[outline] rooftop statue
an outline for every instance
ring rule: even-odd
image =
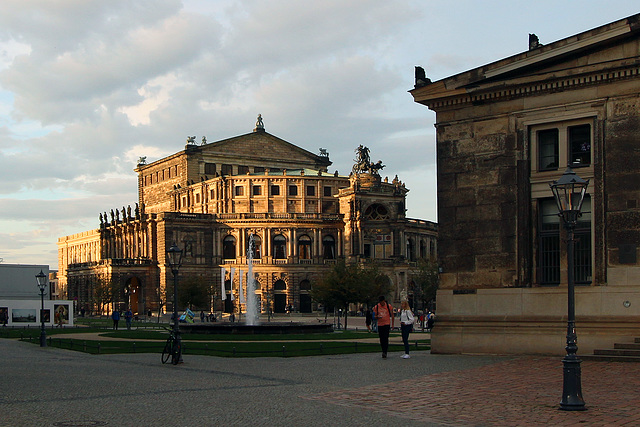
[[[187,139],[187,145],[191,145],[195,144],[195,138],[197,137],[193,136],[188,136]]]
[[[381,160],[377,160],[379,161],[376,163],[371,162],[369,166],[369,168],[372,174],[375,175],[379,175],[379,171],[385,167]]]
[[[415,83],[414,88],[418,88],[426,86],[431,83],[430,79],[426,77],[426,73],[423,67],[417,66],[415,66]]]
[[[264,130],[264,126],[263,121],[261,114],[258,114],[257,120],[256,123],[256,127],[253,131]]]
[[[370,167],[370,163],[369,149],[361,144],[360,144],[355,151],[357,156],[356,155],[355,163],[352,169],[353,173],[360,173],[367,172]]]

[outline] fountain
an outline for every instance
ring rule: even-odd
[[[224,323],[226,322],[206,323],[180,324],[180,330],[184,333],[232,334],[292,334],[325,333],[333,331],[333,325],[326,323],[275,322],[269,322],[265,324],[260,324],[258,300],[256,294],[256,282],[253,270],[253,262],[255,243],[253,233],[249,238],[249,247],[247,251],[247,264],[248,270],[246,288],[246,314],[244,323]],[[241,284],[240,286],[240,302],[243,298]],[[238,284],[242,282],[241,276]]]
[[[251,234],[249,238],[249,243],[247,253],[247,261],[248,269],[246,293],[247,291],[246,310],[246,317],[245,324],[251,326],[259,325],[259,314],[256,293],[255,295],[256,285],[255,278],[253,272],[253,265],[254,247],[255,243],[253,234]]]

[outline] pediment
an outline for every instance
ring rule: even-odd
[[[299,163],[301,167],[309,167],[316,168],[320,166],[328,167],[331,163],[327,156],[320,156],[264,131],[254,131],[254,132],[218,141],[198,147],[202,150],[203,156],[210,156],[241,159],[250,159],[254,162],[262,162],[266,164],[285,160],[290,163]]]

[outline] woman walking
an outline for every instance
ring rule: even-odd
[[[412,312],[409,305],[408,301],[402,301],[401,306],[401,311],[400,315],[401,327],[402,338],[405,350],[405,354],[401,357],[404,359],[410,358],[409,351],[409,340],[408,342],[409,335],[413,328],[413,324],[415,320]]]
[[[394,323],[394,314],[393,309],[385,300],[385,296],[379,296],[379,303],[374,307],[374,311],[377,321],[378,331],[382,352],[382,358],[386,358],[389,344],[389,333]]]

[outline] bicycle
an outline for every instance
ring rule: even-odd
[[[181,360],[181,351],[182,353],[181,340],[179,334],[177,334],[171,329],[169,338],[167,340],[162,353],[161,359],[163,364],[167,363],[171,356],[171,363],[176,366]]]

